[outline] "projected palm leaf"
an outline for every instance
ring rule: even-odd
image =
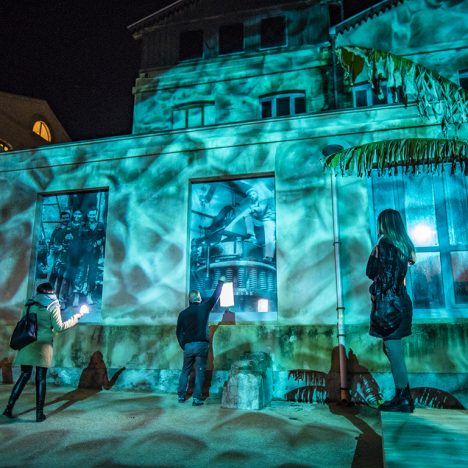
[[[461,124],[468,121],[468,94],[463,88],[434,71],[403,57],[384,51],[353,46],[345,46],[335,49],[337,57],[345,72],[345,76],[352,85],[357,77],[366,66],[368,80],[378,96],[383,97],[381,86],[382,80],[386,80],[388,89],[392,91],[393,95],[399,97],[399,101],[406,104],[411,96],[415,99],[420,115],[428,118],[433,116],[440,119],[444,136],[452,124],[457,130]]]
[[[455,172],[458,168],[463,174],[468,175],[468,143],[460,140],[412,138],[379,141],[349,148],[336,152],[326,157],[324,161],[325,167],[343,175],[356,174],[361,177],[370,175],[371,169],[377,169],[380,174],[390,173],[397,174],[399,170],[412,173],[425,172],[431,173],[443,170],[442,164],[451,163],[451,173]]]
[[[316,371],[299,369],[297,370],[291,370],[288,377],[300,382],[304,382],[305,385],[292,390],[286,393],[285,397],[287,401],[301,402],[306,403],[327,403],[339,400],[338,396],[339,392],[339,374],[331,372],[327,373]],[[355,373],[349,376],[349,395],[352,402],[358,404],[364,404],[377,407],[383,400],[378,384],[369,372],[363,372],[361,373]],[[417,387],[411,389],[411,393],[416,405],[437,408],[464,409],[463,404],[455,397],[446,391],[430,387]]]

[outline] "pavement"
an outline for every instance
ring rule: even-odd
[[[219,399],[210,397],[203,406],[195,407],[190,399],[180,404],[175,394],[140,393],[114,390],[104,391],[48,386],[45,411],[48,419],[41,423],[35,423],[35,388],[28,384],[15,408],[17,418],[12,420],[0,415],[1,458],[0,467],[137,467],[251,467],[255,468],[280,467],[383,467],[381,419],[377,410],[365,406],[359,407],[273,401],[270,406],[258,411],[225,409],[221,407]],[[13,385],[2,384],[0,388],[0,401],[4,406]]]

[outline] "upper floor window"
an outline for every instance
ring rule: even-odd
[[[282,46],[286,45],[286,22],[284,16],[280,16],[276,17],[272,17],[261,20],[261,48],[269,48]]]
[[[278,94],[265,96],[260,98],[261,112],[261,117],[266,118],[284,116],[289,116],[306,113],[305,96],[305,92],[301,91],[293,91],[291,92],[286,92]]]
[[[374,90],[368,82],[364,82],[353,86],[353,107],[368,107],[381,104],[389,104],[393,103],[392,95],[388,92],[386,83],[381,83],[381,91],[380,95],[377,95]]]
[[[0,152],[6,152],[12,150],[12,146],[8,143],[2,140],[0,140]]]
[[[464,70],[459,71],[459,83],[461,87],[468,91],[468,69]]]
[[[373,221],[383,209],[389,208],[398,209],[405,220],[408,232],[417,250],[417,261],[409,270],[407,286],[413,301],[416,317],[468,317],[468,226],[466,222],[468,215],[468,184],[467,177],[459,173],[451,175],[449,164],[442,175],[422,174],[415,175],[403,174],[381,177],[376,174],[372,174],[372,203],[374,210]],[[376,239],[376,227],[373,225],[373,233]]]
[[[221,26],[219,30],[219,54],[227,54],[242,51],[244,48],[244,27],[242,23],[235,23]]]
[[[41,138],[50,143],[52,140],[51,132],[47,124],[43,121],[37,120],[33,125],[33,129],[32,127],[33,132],[40,136]]]
[[[215,124],[215,107],[214,102],[197,102],[188,104],[178,107],[173,110],[173,129],[179,129],[188,128],[211,125]]]
[[[185,60],[199,58],[203,57],[203,30],[194,30],[192,31],[185,31],[180,33],[179,40],[179,60]]]
[[[367,107],[379,105],[402,103],[407,104],[408,100],[413,101],[415,96],[404,96],[403,91],[401,87],[393,87],[389,88],[386,81],[382,81],[380,84],[380,92],[376,94],[376,90],[372,88],[369,82],[365,82],[354,85],[352,90],[353,98],[353,106],[357,108],[360,107]]]

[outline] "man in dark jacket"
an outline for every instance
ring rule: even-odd
[[[199,291],[195,290],[190,291],[189,296],[189,306],[180,313],[178,319],[176,333],[178,342],[184,352],[183,366],[179,380],[178,391],[178,402],[184,402],[187,388],[188,378],[195,363],[196,370],[195,385],[192,405],[197,406],[203,405],[203,401],[201,397],[209,346],[208,323],[209,315],[216,303],[221,293],[225,278],[223,275],[219,280],[217,287],[210,298],[206,301],[202,301],[201,296]]]

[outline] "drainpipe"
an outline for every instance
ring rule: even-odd
[[[340,401],[346,403],[350,402],[347,374],[346,334],[344,318],[345,314],[341,276],[341,265],[340,250],[341,244],[339,232],[339,227],[338,204],[337,195],[336,176],[331,173],[331,194],[332,206],[333,228],[333,239],[335,266],[336,290],[337,308],[336,306],[337,316],[337,332],[339,356],[340,382]],[[322,151],[325,157],[343,149],[343,147],[336,145],[329,145]]]

